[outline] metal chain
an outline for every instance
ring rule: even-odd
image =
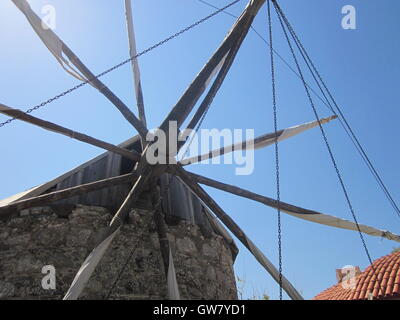
[[[26,110],[25,113],[28,114],[62,97],[70,93],[83,86],[89,82],[89,80],[85,80],[87,81],[82,82],[79,84],[45,101],[31,108]],[[2,123],[0,123],[0,128],[9,123],[10,123],[18,118],[11,118],[6,121]]]
[[[136,250],[136,249],[135,245],[131,250],[124,264],[120,270],[110,289],[106,295],[105,294],[105,298],[107,301],[110,297],[116,285],[120,279],[127,266],[133,255]],[[172,183],[174,179],[174,176],[170,175],[168,183],[162,195],[160,192],[160,196],[155,206],[154,207],[153,211],[155,214],[155,211],[162,209],[162,201],[166,199],[168,199],[168,192]]]
[[[133,245],[131,250],[124,264],[120,270],[116,278],[112,284],[108,292],[105,296],[104,299],[107,300],[109,299],[116,285],[120,279],[122,275],[130,261],[133,255],[137,248],[137,246]]]
[[[341,125],[354,146],[383,192],[399,218],[400,218],[400,209],[384,182],[380,175],[372,163],[354,132],[329,89],[308,54],[294,30],[291,26],[289,21],[286,18],[283,12],[281,12],[286,23],[290,29],[291,34],[295,38],[295,42],[305,62],[323,97],[323,99],[308,83],[307,85],[314,95],[335,115],[341,115],[338,119]],[[301,79],[297,72],[292,67],[274,48],[273,50],[276,56],[300,79]],[[268,46],[270,45],[266,39],[252,26],[250,27],[260,39]],[[208,6],[218,9],[219,8],[206,1],[202,0],[196,0]],[[234,18],[238,17],[224,10],[224,13]],[[329,100],[328,95],[333,103],[333,106]],[[334,106],[337,111],[337,113],[333,107]],[[277,6],[280,8],[278,3]],[[321,86],[322,83],[323,89]]]
[[[242,0],[236,0],[215,11],[209,15],[203,18],[163,40],[144,50],[136,55],[131,57],[97,75],[90,79],[88,79],[73,87],[31,108],[24,112],[28,114],[68,94],[91,82],[92,81],[101,77],[115,70],[137,58],[151,51],[177,37],[197,26],[230,7]],[[1,123],[0,124],[0,128],[7,124],[11,123],[13,121],[17,118],[11,118],[6,121]]]
[[[311,74],[325,99],[329,108],[335,115],[339,114],[340,115],[339,119],[343,127],[350,138],[369,169],[371,173],[384,193],[389,202],[392,206],[396,214],[400,219],[400,209],[377,171],[365,151],[351,127],[347,121],[339,106],[316,67],[292,26],[278,4],[277,5],[278,9],[295,41],[295,43],[305,62]],[[328,95],[337,111],[336,113],[324,91],[323,87]],[[319,81],[315,78],[318,77]],[[321,86],[322,83],[323,89]]]
[[[273,115],[274,121],[275,143],[275,154],[276,176],[277,201],[278,223],[278,238],[279,272],[279,297],[282,301],[282,242],[281,221],[280,198],[280,178],[279,155],[278,140],[277,133],[278,129],[277,118],[276,88],[275,76],[274,55],[273,47],[272,26],[270,6],[270,0],[267,1],[268,11],[268,19],[270,51],[271,69],[272,89]]]
[[[354,209],[352,205],[346,188],[341,174],[338,167],[326,134],[323,128],[318,114],[314,103],[307,86],[305,84],[304,76],[296,56],[290,40],[286,29],[283,22],[280,12],[275,4],[275,8],[283,30],[291,52],[304,86],[306,91],[307,96],[315,116],[319,124],[320,130],[329,153],[330,157],[338,178],[350,210],[357,227],[361,240],[369,261],[372,265],[372,260],[364,238],[359,226],[359,225]]]
[[[339,181],[346,199],[347,203],[352,215],[354,221],[357,227],[360,238],[372,270],[375,274],[376,280],[378,283],[379,276],[376,269],[373,265],[373,262],[370,253],[363,235],[360,229],[359,225],[354,209],[352,205],[346,188],[341,174],[338,167],[334,156],[326,135],[325,131],[322,126],[319,117],[305,81],[304,77],[297,59],[286,30],[283,20],[290,31],[291,26],[288,25],[288,21],[282,10],[277,3],[276,0],[273,0],[274,6],[279,19],[287,41],[294,60],[300,75],[308,97],[311,106],[313,110],[315,116],[319,124],[320,130],[328,150],[331,160],[336,172]],[[385,292],[382,286],[383,277],[382,276],[378,284],[380,291]],[[297,40],[292,36],[295,42]]]
[[[320,118],[318,114],[314,103],[307,86],[305,85],[305,81],[303,73],[301,69],[290,40],[286,29],[283,23],[282,17],[280,15],[280,11],[275,4],[275,8],[287,41],[293,58],[297,68],[306,91],[307,96],[315,116],[319,124],[320,130],[329,153],[331,160],[333,164],[340,183],[350,210],[352,214],[358,230],[369,260],[372,264],[372,261],[369,252],[365,244],[365,241],[360,229],[357,219],[355,215],[353,207],[349,198],[348,193],[343,181],[341,174],[339,170],[330,145],[325,132],[320,121]]]

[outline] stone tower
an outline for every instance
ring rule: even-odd
[[[89,193],[83,197],[77,197],[51,203],[45,207],[38,207],[15,212],[0,221],[0,299],[61,299],[67,290],[85,258],[96,245],[115,212],[115,208],[126,195],[130,186],[113,186],[113,187]],[[237,299],[237,293],[233,265],[238,249],[229,234],[206,207],[178,181],[169,181],[170,176],[164,176],[161,182],[161,190],[168,183],[167,197],[163,198],[162,209],[167,225],[167,234],[171,246],[179,289],[182,299]],[[127,221],[96,269],[81,297],[83,299],[167,299],[167,293],[164,267],[152,207],[150,190],[147,190],[131,210]],[[6,203],[97,180],[130,172],[133,164],[120,156],[108,152],[51,181],[8,199],[1,201],[2,206]],[[55,267],[55,288],[48,288],[50,271],[45,266]],[[139,141],[135,138],[124,143],[126,148],[132,147]]]

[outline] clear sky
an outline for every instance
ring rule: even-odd
[[[400,185],[398,129],[400,114],[398,107],[400,45],[398,36],[400,3],[395,0],[354,0],[308,1],[281,0],[280,4],[313,58],[371,159],[378,169],[396,201],[400,202]],[[77,80],[64,72],[32,30],[23,16],[10,1],[0,1],[0,103],[25,110],[77,84]],[[220,14],[193,30],[140,58],[144,97],[149,127],[156,127],[166,115],[199,70],[221,41],[234,21],[231,16]],[[315,224],[284,215],[282,219],[284,273],[307,299],[336,282],[334,270],[348,264],[366,268],[368,261],[357,233]],[[16,121],[0,129],[1,165],[0,199],[4,198],[49,180],[101,153],[99,149],[21,122]],[[216,98],[202,128],[254,128],[257,135],[273,131],[270,70],[268,48],[251,30],[225,82]],[[94,72],[98,73],[123,60],[129,55],[125,25],[123,1],[89,0],[30,0],[32,6],[39,14],[43,5],[52,4],[57,9],[56,32]],[[283,201],[352,220],[318,128],[280,143],[281,171],[281,197]],[[334,121],[325,127],[360,222],[400,233],[400,221],[367,169],[338,122]],[[38,110],[34,115],[116,144],[136,134],[132,128],[106,99],[93,88],[86,86]],[[197,0],[134,0],[133,5],[138,51],[142,50],[214,11]],[[277,232],[276,211],[257,203],[207,188],[219,203],[237,222],[268,257],[277,265]],[[192,171],[272,197],[275,193],[274,147],[256,151],[255,172],[248,176],[235,176],[233,165],[200,165],[189,167]],[[276,60],[279,128],[315,120],[299,80],[281,61]],[[266,292],[273,299],[278,298],[278,286],[241,245],[240,253],[235,264],[237,275],[246,281],[244,292],[246,298]],[[131,67],[127,65],[102,78],[136,113]],[[388,253],[398,244],[386,240],[365,236],[373,260]],[[345,30],[341,28],[342,6],[352,4],[357,10],[357,30]],[[293,65],[287,46],[274,18],[276,49]],[[266,9],[264,5],[253,25],[262,35],[267,36]],[[243,0],[228,11],[238,15],[247,1]],[[322,116],[330,115],[326,107],[316,100],[317,108]],[[230,1],[208,0],[215,5],[222,6]],[[8,119],[1,115],[0,122]]]

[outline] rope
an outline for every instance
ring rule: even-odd
[[[24,112],[28,114],[74,91],[84,86],[92,81],[101,77],[115,70],[137,58],[151,51],[177,37],[204,22],[240,1],[241,0],[235,0],[222,8],[215,11],[209,15],[201,19],[187,27],[181,30],[161,41],[144,50],[136,55],[131,57],[108,69],[97,75],[92,78],[88,79],[69,89],[29,109]],[[11,123],[13,121],[17,118],[10,118],[4,122],[0,123],[0,128],[7,124]]]
[[[272,25],[270,7],[270,0],[267,1],[268,13],[268,25],[269,29],[270,49],[271,69],[272,89],[273,111],[275,138],[275,156],[276,174],[277,204],[277,208],[278,218],[277,216],[278,224],[278,247],[279,269],[279,297],[282,301],[282,242],[281,221],[280,198],[280,181],[279,158],[278,140],[277,133],[278,130],[277,117],[276,90],[275,79],[274,52],[273,54]]]

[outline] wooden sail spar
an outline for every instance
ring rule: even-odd
[[[318,126],[319,122],[317,121],[307,123],[285,129],[277,131],[276,133],[268,133],[247,141],[245,141],[231,145],[228,145],[221,148],[212,150],[204,154],[182,159],[180,163],[184,165],[197,163],[206,160],[221,156],[225,154],[230,153],[235,151],[248,150],[254,150],[266,147],[274,144],[276,140],[280,142],[303,132]],[[320,120],[321,124],[325,124],[332,120],[337,118],[337,116],[332,116]]]
[[[145,114],[144,101],[142,88],[142,84],[140,75],[140,71],[138,59],[132,59],[132,66],[134,85],[134,89],[135,93],[139,119],[142,123],[144,127],[147,127],[146,115]],[[125,0],[125,10],[127,29],[128,36],[130,57],[134,57],[137,56],[136,42],[132,12],[132,5],[131,0]],[[142,137],[142,150],[146,143],[145,139],[146,138]]]
[[[357,225],[353,222],[333,216],[325,214],[315,211],[306,209],[280,201],[279,206],[281,211],[297,218],[320,224],[342,229],[358,231],[358,227],[363,233],[373,236],[381,237],[398,242],[400,242],[400,236],[387,231],[381,230],[361,224]],[[276,200],[238,187],[217,181],[194,173],[186,172],[187,175],[197,182],[229,193],[256,201],[273,208],[278,208],[278,204]]]
[[[61,134],[66,136],[92,145],[121,155],[130,159],[136,161],[140,158],[140,154],[135,151],[136,150],[131,151],[100,140],[79,132],[66,128],[48,121],[43,120],[32,116],[20,110],[11,108],[4,105],[0,103],[0,113],[7,115],[43,128],[47,130]]]
[[[94,75],[74,53],[50,28],[46,29],[42,28],[41,20],[31,8],[29,4],[26,0],[12,0],[19,10],[23,13],[34,30],[49,50],[65,70],[65,66],[67,66],[71,69],[71,64],[80,72],[77,77],[78,72],[74,71],[73,75],[80,80],[87,81],[107,98],[121,113],[125,118],[139,133],[142,137],[146,137],[147,131],[146,127],[143,124],[121,100],[102,82]],[[70,60],[67,60],[64,56],[65,55]]]

